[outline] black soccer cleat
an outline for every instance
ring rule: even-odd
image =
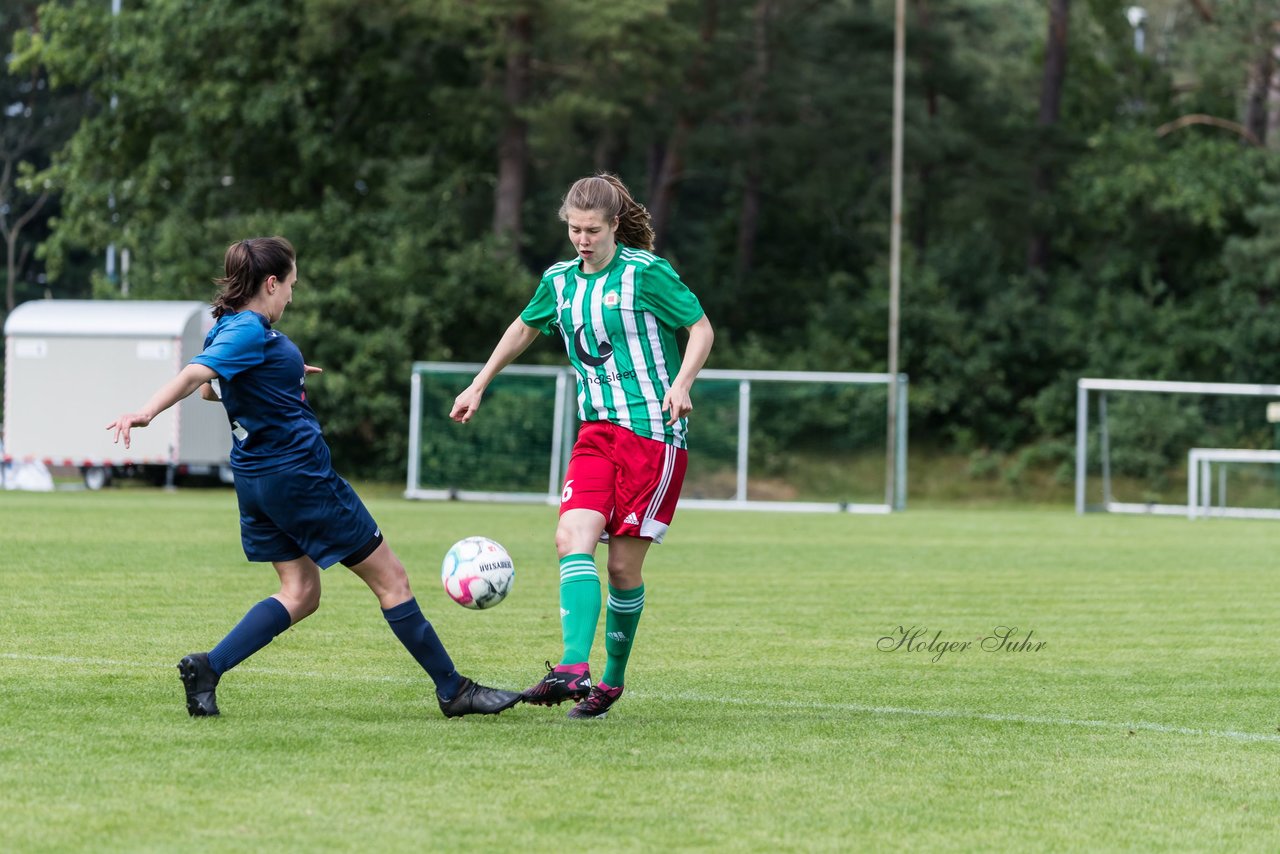
[[[570,672],[556,670],[547,660],[546,665],[548,672],[543,679],[523,693],[522,697],[525,703],[537,705],[557,705],[566,700],[578,701],[586,698],[592,687],[589,671],[584,671],[581,675]]]
[[[449,718],[458,717],[470,714],[478,714],[495,715],[516,705],[521,700],[521,693],[491,688],[479,684],[464,676],[460,676],[461,683],[457,694],[451,699],[446,701],[437,696],[438,703],[444,715]]]
[[[613,688],[602,683],[592,687],[586,699],[574,706],[568,713],[568,718],[581,719],[600,719],[606,716],[611,705],[619,699],[624,691],[623,687]]]
[[[219,715],[215,692],[220,677],[212,669],[208,660],[208,653],[191,653],[182,659],[177,666],[186,693],[187,709],[190,716],[215,716]]]

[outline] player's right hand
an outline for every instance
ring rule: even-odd
[[[456,397],[450,413],[450,418],[460,423],[466,423],[473,417],[480,404],[484,392],[473,387],[468,387]]]

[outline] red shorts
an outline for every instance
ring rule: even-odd
[[[573,509],[592,509],[606,517],[605,533],[643,538],[661,543],[675,512],[687,465],[687,451],[657,440],[645,438],[611,422],[593,421],[582,424],[572,452],[563,489],[560,513]]]

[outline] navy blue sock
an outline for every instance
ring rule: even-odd
[[[455,669],[451,659],[430,623],[424,617],[414,597],[382,612],[394,634],[434,681],[439,698],[447,701],[455,696],[461,684],[461,678]]]
[[[209,654],[209,663],[214,672],[220,675],[238,664],[265,646],[292,624],[292,619],[284,605],[277,599],[270,597],[254,605],[234,628],[218,644]]]

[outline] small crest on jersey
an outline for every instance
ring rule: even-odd
[[[609,291],[604,294],[602,302],[605,307],[614,308],[618,306],[620,302],[620,296],[618,292],[614,291]]]

